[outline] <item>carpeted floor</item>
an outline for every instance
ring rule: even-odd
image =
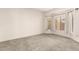
[[[30,37],[21,38],[19,39],[11,40],[3,42],[0,43],[0,51],[79,51],[79,43],[71,39],[56,35],[45,34],[42,34],[38,35]]]

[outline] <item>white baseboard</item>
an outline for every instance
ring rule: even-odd
[[[44,32],[48,34],[53,34],[62,36],[70,38],[76,41],[77,42],[79,42],[79,37],[74,37],[73,35],[71,36],[64,34],[52,32],[50,32],[46,31],[48,32]]]
[[[0,40],[0,42],[2,42],[12,40],[19,39],[20,38],[29,37],[42,34],[43,33],[37,33],[39,34],[30,35],[26,36],[26,35],[19,37],[15,37],[3,40]]]
[[[72,39],[78,42],[79,42],[79,37],[72,37]]]

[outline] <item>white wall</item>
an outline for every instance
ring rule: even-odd
[[[12,39],[20,38],[21,37],[25,37],[33,35],[39,34],[43,32],[43,14],[40,12],[36,10],[30,9],[0,9],[0,41],[4,41]]]
[[[72,16],[71,12],[69,11],[72,11],[72,9],[70,9],[66,11],[63,11],[61,8],[61,12],[57,11],[58,13],[59,14],[55,13],[58,15],[54,15],[52,12],[52,17],[51,14],[50,15],[51,16],[46,16],[49,17],[51,17],[51,18],[52,22],[52,28],[53,30],[49,32],[48,31],[44,33],[47,33],[56,34],[68,37],[71,37],[72,31]],[[61,16],[61,18],[66,20],[64,21],[65,23],[65,30],[64,31],[60,31],[55,29],[55,22],[56,18],[60,18]],[[69,14],[69,16],[67,12],[69,12],[70,12]],[[44,24],[46,24],[45,27],[47,26],[47,23]],[[46,15],[48,14],[49,15],[49,14],[48,12]]]
[[[68,10],[73,12],[68,13],[70,14],[67,13],[68,11],[64,13],[66,13],[66,35],[63,35],[69,37],[73,39],[78,42],[79,42],[79,10],[77,10],[71,9],[73,10]],[[46,33],[58,34],[58,32],[57,33],[54,31],[52,32],[46,32]],[[73,26],[72,25],[72,15],[73,17]],[[48,14],[48,18],[50,16],[52,17],[51,15]],[[63,34],[61,32],[59,34]],[[53,21],[54,19],[53,18],[55,17],[52,18]],[[47,23],[48,22],[44,23],[47,24]],[[73,28],[73,32],[72,29],[72,27]],[[46,24],[45,27],[47,26]],[[56,33],[54,33],[54,32],[55,32]]]
[[[78,11],[74,11],[73,14],[74,18],[73,27],[73,35],[72,33],[73,37],[71,38],[75,38],[73,39],[79,42],[79,9]]]

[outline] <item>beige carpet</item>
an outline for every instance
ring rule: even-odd
[[[40,34],[42,35],[38,35],[30,37],[21,38],[19,39],[11,40],[3,42],[0,43],[0,51],[79,51],[79,43],[71,39],[56,35],[44,34]]]

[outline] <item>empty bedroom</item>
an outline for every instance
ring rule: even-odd
[[[79,51],[79,8],[0,8],[0,51]]]

